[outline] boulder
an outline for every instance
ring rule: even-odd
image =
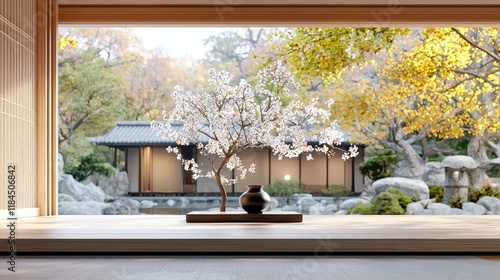
[[[111,173],[109,177],[95,172],[83,181],[83,183],[92,183],[99,187],[103,190],[105,194],[110,196],[119,197],[127,195],[130,189],[130,184],[127,173],[124,171],[120,171],[116,168],[113,173]]]
[[[57,162],[58,174],[60,175],[64,174],[64,159],[62,154],[60,153],[58,153],[58,164]]]
[[[296,205],[285,205],[280,209],[283,211],[296,211],[301,212],[299,211],[298,210],[298,206]]]
[[[418,201],[416,202],[422,204],[422,205],[425,209],[426,207],[427,206],[433,203],[436,203],[435,198],[431,198],[433,199],[427,199]]]
[[[441,167],[441,163],[437,162],[427,162],[424,167],[424,182],[429,185],[434,185],[443,186],[445,181],[445,170]]]
[[[269,206],[270,210],[276,209],[279,205],[279,201],[277,199],[273,198],[271,198],[270,207]]]
[[[135,200],[133,198],[132,202],[139,208],[141,207],[141,201]]]
[[[427,209],[433,211],[433,214],[438,215],[447,215],[448,212],[452,209],[449,205],[441,203],[434,203],[429,205],[428,205]]]
[[[450,210],[446,212],[446,215],[466,215],[469,214],[465,211],[461,209],[455,208],[451,208]]]
[[[326,213],[326,208],[323,204],[319,203],[317,203],[309,208],[309,215],[325,215]]]
[[[483,206],[475,203],[469,202],[465,203],[464,202],[462,208],[467,214],[472,215],[485,215],[487,211],[487,209]]]
[[[70,195],[61,193],[58,193],[58,201],[61,202],[65,202],[67,201],[72,202],[70,201],[76,202],[76,199]]]
[[[132,199],[124,197],[122,197],[118,199],[109,204],[104,210],[103,208],[103,214],[106,215],[135,215],[140,214],[139,210],[135,203],[134,203]]]
[[[295,193],[291,195],[291,199],[296,199],[298,200],[302,198],[313,198],[313,195],[308,193]]]
[[[318,204],[318,203],[314,198],[310,197],[301,197],[297,202],[297,204],[301,206],[302,211],[307,211],[314,205]]]
[[[103,202],[105,197],[103,190],[96,186],[92,182],[86,185],[75,180],[72,175],[68,174],[61,174],[59,177],[59,193],[67,194],[73,197],[78,201],[92,201]]]
[[[478,165],[474,159],[472,157],[460,155],[457,155],[453,156],[449,156],[445,157],[443,161],[441,163],[441,167],[456,170],[470,170],[474,169],[478,167]]]
[[[344,210],[340,210],[338,211],[333,215],[346,215],[347,213],[348,212]]]
[[[368,200],[360,198],[352,198],[344,201],[340,204],[339,208],[346,211],[356,206],[361,203],[366,204],[370,203]]]
[[[312,194],[306,193],[295,193],[290,196],[289,201],[290,204],[294,204],[298,202],[300,199],[305,198],[309,198],[313,199],[313,198]]]
[[[411,179],[399,177],[389,177],[378,180],[373,183],[373,188],[376,195],[377,195],[384,191],[390,187],[401,190],[404,193],[411,197],[415,197],[420,200],[429,199],[429,189],[426,183],[420,180],[415,179]]]
[[[413,215],[417,212],[424,209],[424,205],[421,204],[423,203],[418,202],[415,202],[408,204],[406,209],[406,213],[409,215]]]
[[[500,199],[496,198],[497,197],[484,196],[477,201],[477,204],[484,206],[487,210],[491,212],[495,215],[500,215]]]
[[[419,210],[414,213],[414,215],[434,215],[434,211],[430,209],[421,209],[423,210]]]
[[[60,201],[58,204],[58,214],[61,215],[102,215],[103,210],[109,205],[106,203],[94,201]]]
[[[168,199],[170,200],[167,200],[167,205],[169,206],[173,206],[176,202],[176,201],[172,199]]]
[[[142,200],[140,203],[140,208],[152,208],[154,206],[154,202],[150,200]],[[136,200],[132,200],[133,202]]]
[[[333,204],[329,204],[325,206],[326,210],[326,214],[332,214],[338,211],[338,209],[337,205]]]

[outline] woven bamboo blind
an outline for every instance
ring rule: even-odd
[[[15,165],[16,208],[35,208],[37,203],[36,198],[36,152],[35,148],[36,130],[36,102],[35,98],[36,88],[36,74],[35,70],[36,52],[36,25],[37,21],[36,14],[37,4],[36,0],[0,0],[0,7],[0,187],[0,209],[7,209],[8,165]]]

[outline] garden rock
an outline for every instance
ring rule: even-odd
[[[495,215],[500,215],[500,199],[496,198],[497,197],[484,196],[477,201],[477,204],[483,205],[487,210],[492,212]]]
[[[426,183],[420,180],[415,179],[411,179],[399,177],[389,177],[378,180],[373,183],[373,188],[376,195],[377,195],[388,189],[390,187],[401,190],[402,192],[411,197],[415,197],[420,200],[425,199],[429,199],[429,189]]]
[[[406,209],[406,213],[409,215],[413,215],[417,212],[424,209],[424,206],[419,202],[415,202],[408,204]]]
[[[141,201],[136,200],[132,200],[132,201],[139,209],[141,206]]]
[[[302,210],[303,211],[307,211],[314,205],[319,204],[316,200],[311,197],[302,197],[304,198],[300,198],[297,202],[297,204],[301,206]]]
[[[273,198],[271,198],[270,207],[269,207],[272,211],[272,209],[276,209],[279,205],[279,201],[277,199]]]
[[[183,208],[187,206],[190,202],[187,198],[183,197],[180,198],[180,202],[181,206],[179,207]]]
[[[434,211],[430,209],[421,209],[423,210],[419,210],[414,213],[414,215],[434,215]]]
[[[333,215],[346,215],[347,213],[348,212],[344,210],[340,210],[338,211]]]
[[[172,206],[177,202],[174,200],[170,199],[168,201],[167,199],[167,204],[168,206]]]
[[[333,204],[329,204],[325,206],[326,210],[326,214],[332,214],[338,211],[338,209],[337,205]]]
[[[86,185],[75,180],[72,175],[68,174],[61,174],[59,177],[59,193],[67,194],[73,197],[78,201],[91,201],[104,202],[105,194],[102,189],[96,186],[92,183]]]
[[[449,205],[441,203],[432,203],[434,204],[430,204],[427,208],[428,210],[432,210],[435,215],[447,215],[448,212],[452,209]]]
[[[124,171],[119,171],[118,169],[114,169],[114,172],[111,173],[109,177],[95,172],[82,182],[84,183],[88,183],[90,182],[100,187],[104,191],[106,195],[117,197],[119,197],[127,195],[130,189],[130,184],[127,173]]]
[[[296,211],[301,212],[299,211],[298,210],[298,206],[296,205],[285,205],[280,209],[283,211]]]
[[[103,209],[109,205],[106,203],[94,201],[60,201],[58,204],[58,214],[61,215],[102,215]]]
[[[58,193],[58,201],[61,202],[67,202],[65,201],[72,202],[76,202],[76,199],[70,195],[61,193]]]
[[[326,213],[326,208],[323,204],[319,203],[317,203],[309,208],[309,215],[325,215]]]
[[[61,175],[65,173],[63,171],[64,167],[64,159],[62,154],[60,153],[58,153],[58,166],[57,164],[58,170],[58,174]]]
[[[450,210],[446,212],[446,215],[467,215],[467,212],[461,209],[455,208],[451,208]]]
[[[487,211],[487,209],[481,205],[475,204],[477,203],[468,202],[467,203],[463,203],[462,209],[468,214],[471,215],[485,215]]]
[[[456,170],[461,170],[466,169],[471,170],[477,168],[478,166],[476,162],[472,157],[460,155],[456,155],[454,156],[447,156],[441,163],[441,167],[446,168],[448,168]]]
[[[140,208],[150,208],[154,207],[154,202],[150,200],[142,200],[140,203]],[[133,202],[135,201],[133,200],[132,200]]]
[[[122,197],[114,201],[107,207],[103,210],[103,214],[106,215],[136,215],[140,214],[139,210],[135,203],[134,204],[133,200],[125,197]]]
[[[443,186],[445,181],[445,172],[443,168],[441,168],[441,163],[437,162],[428,162],[425,164],[424,171],[424,182],[429,185],[434,185]]]
[[[351,198],[353,199],[348,199],[342,202],[339,207],[341,210],[345,210],[346,211],[358,205],[359,203],[368,204],[369,202],[368,200],[360,198]]]

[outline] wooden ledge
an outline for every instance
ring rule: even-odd
[[[186,223],[186,217],[182,215],[136,215],[134,216],[58,216],[52,217],[18,218],[16,228],[16,245],[18,254],[29,253],[198,253],[267,253],[284,254],[292,252],[297,253],[323,254],[384,252],[389,253],[428,253],[432,252],[481,253],[500,253],[500,216],[339,216],[303,216],[303,223]],[[10,235],[4,219],[4,226],[0,227],[0,244]]]
[[[216,223],[239,222],[246,222],[269,223],[301,223],[303,220],[303,215],[300,213],[291,211],[279,212],[265,212],[261,214],[249,214],[245,212],[222,212],[198,211],[194,211],[186,214],[186,223]]]

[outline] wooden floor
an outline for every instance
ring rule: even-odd
[[[415,252],[449,252],[473,254],[490,253],[500,253],[500,216],[304,216],[304,223],[271,224],[267,223],[199,224],[187,224],[183,215],[139,215],[135,216],[68,216],[25,218],[16,220],[17,253],[109,253],[116,252],[143,253],[283,253],[307,253],[318,254],[388,252],[392,253]],[[5,240],[9,233],[7,226],[3,225],[0,228],[0,237]]]

